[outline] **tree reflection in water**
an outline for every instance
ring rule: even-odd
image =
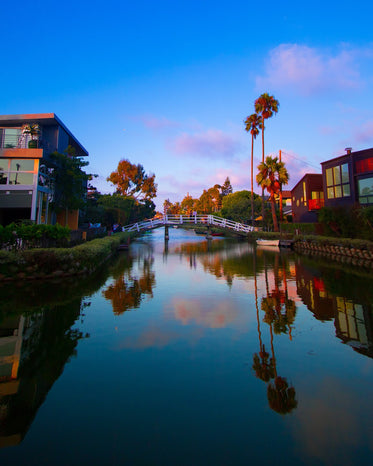
[[[142,301],[145,295],[153,298],[153,289],[155,285],[155,274],[151,269],[154,261],[152,257],[141,258],[142,262],[142,267],[139,266],[139,271],[141,268],[141,275],[139,278],[133,275],[132,267],[124,271],[116,278],[114,283],[108,286],[102,293],[105,298],[111,301],[114,314],[119,315],[127,311],[139,308]]]
[[[257,320],[257,325],[259,340],[259,354],[255,353],[253,357],[253,369],[258,378],[267,383],[267,396],[270,408],[280,414],[287,414],[297,407],[296,393],[294,388],[290,386],[285,378],[277,375],[276,360],[273,341],[273,333],[279,334],[289,332],[289,338],[292,339],[291,334],[291,325],[294,321],[296,312],[296,307],[295,302],[288,297],[286,277],[286,265],[284,262],[282,269],[283,276],[284,290],[280,289],[279,270],[279,257],[276,253],[273,272],[274,276],[274,288],[271,293],[269,292],[268,269],[265,263],[265,270],[266,296],[261,299],[261,309],[266,313],[262,321],[268,324],[270,329],[271,357],[265,349],[262,339],[260,325],[258,299],[258,293],[256,271],[256,254],[254,254],[254,275],[255,301]]]

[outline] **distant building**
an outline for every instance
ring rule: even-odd
[[[293,222],[298,223],[310,223],[317,222],[317,214],[320,208],[324,206],[323,178],[322,174],[306,174],[294,187],[291,191],[292,207]]]
[[[78,211],[68,212],[65,219],[66,212],[57,215],[51,210],[50,205],[53,199],[53,170],[47,167],[50,154],[56,151],[63,153],[69,145],[74,148],[78,157],[88,156],[88,152],[55,114],[49,113],[47,114],[8,115],[0,115],[0,224],[5,225],[20,219],[29,219],[39,223],[60,223],[74,229],[78,227]],[[30,126],[35,129],[34,134],[30,134]]]
[[[352,152],[351,148],[346,148],[346,154],[330,160],[321,163],[325,197],[325,207],[351,207],[355,205],[365,206],[369,205],[373,205],[373,148]]]

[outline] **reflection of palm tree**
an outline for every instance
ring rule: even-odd
[[[287,414],[297,407],[298,403],[295,397],[296,393],[294,388],[289,386],[286,379],[282,377],[275,377],[274,383],[270,383],[267,388],[267,396],[269,403],[270,408],[280,414]]]
[[[253,368],[257,377],[263,381],[267,382],[274,377],[274,372],[273,359],[269,360],[269,353],[266,352],[264,344],[262,342],[260,324],[259,314],[258,299],[257,280],[256,273],[256,253],[253,254],[254,278],[255,301],[257,320],[257,325],[259,341],[259,347],[260,349],[259,354],[255,353],[253,357]]]
[[[275,355],[273,329],[276,333],[280,333],[279,329],[283,330],[284,323],[282,319],[281,306],[284,301],[286,309],[286,301],[292,302],[287,299],[287,293],[282,292],[279,288],[278,263],[278,257],[276,257],[274,276],[275,274],[275,289],[270,294],[266,264],[265,268],[266,296],[261,299],[261,309],[266,313],[263,321],[267,323],[270,329],[271,357],[265,349],[261,335],[259,314],[256,272],[256,252],[254,255],[254,276],[255,302],[257,314],[257,324],[260,350],[258,355],[256,352],[253,357],[253,369],[257,377],[267,383],[267,396],[269,405],[272,409],[280,414],[287,414],[297,407],[296,393],[294,388],[290,387],[286,379],[277,375],[276,359]],[[293,319],[295,315],[295,302],[294,308]],[[273,378],[274,382],[269,383]]]

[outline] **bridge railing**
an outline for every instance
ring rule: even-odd
[[[156,218],[139,222],[123,227],[123,231],[140,231],[146,229],[152,229],[164,225],[171,225],[194,224],[213,225],[222,228],[227,228],[239,232],[252,232],[254,227],[237,222],[212,215],[165,215],[160,218]]]

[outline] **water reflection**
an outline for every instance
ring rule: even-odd
[[[76,299],[67,304],[50,308],[46,306],[43,310],[29,314],[9,316],[1,320],[0,325],[0,447],[15,445],[21,441],[28,429],[39,407],[54,383],[62,373],[65,365],[71,357],[75,356],[78,340],[88,336],[73,327],[75,322],[80,315],[83,306],[80,299]]]
[[[257,377],[267,383],[267,396],[270,408],[280,414],[287,414],[297,407],[296,393],[294,388],[289,385],[286,378],[278,376],[275,356],[273,331],[278,334],[285,333],[288,329],[290,341],[292,339],[291,334],[291,325],[295,322],[296,306],[294,300],[289,299],[288,292],[286,266],[286,262],[282,260],[282,275],[284,288],[280,290],[279,269],[279,255],[276,253],[273,271],[274,288],[270,294],[269,287],[268,269],[265,265],[265,274],[266,296],[261,298],[261,309],[264,313],[263,322],[269,325],[270,331],[270,336],[271,358],[265,347],[262,338],[260,325],[257,284],[256,271],[256,256],[254,256],[255,286],[255,300],[257,320],[257,326],[259,341],[259,353],[254,353],[253,360],[253,368]]]
[[[86,461],[108,463],[124,456],[129,464],[154,464],[154,458],[162,458],[162,464],[179,464],[180,452],[185,454],[185,464],[221,464],[223,456],[226,464],[268,463],[277,461],[280,449],[284,449],[284,464],[299,464],[299,458],[337,464],[349,453],[349,458],[363,447],[366,457],[373,452],[366,434],[369,427],[369,396],[372,381],[371,364],[373,335],[371,274],[297,256],[293,253],[258,249],[244,241],[189,239],[186,234],[178,241],[173,241],[172,236],[167,245],[153,237],[140,239],[96,276],[13,288],[1,286],[0,333],[0,446],[18,444],[29,433],[15,457],[19,465],[33,457],[31,453],[45,442],[52,453],[50,462],[58,465],[61,442],[79,449],[75,463],[63,455],[60,464],[82,464]],[[57,411],[62,419],[57,429],[50,421]],[[199,461],[206,450],[211,456],[211,463]],[[262,431],[274,445],[270,450]],[[1,449],[0,461],[5,457],[7,449]],[[107,451],[116,452],[108,460]]]
[[[369,272],[364,275],[361,271],[354,275],[346,273],[342,268],[337,269],[321,260],[317,262],[312,260],[302,261],[298,259],[296,263],[296,277],[298,293],[304,303],[317,319],[323,321],[334,320],[337,337],[358,352],[373,358],[373,314],[372,305],[373,299],[372,278]]]
[[[152,270],[154,259],[150,257],[145,258],[138,258],[137,270],[141,276],[135,276],[133,272],[133,265],[132,261],[127,262],[126,267],[122,269],[118,276],[114,275],[115,280],[102,291],[104,297],[111,302],[114,314],[119,315],[127,311],[139,308],[144,297],[153,298],[153,289],[155,285],[155,274]]]

